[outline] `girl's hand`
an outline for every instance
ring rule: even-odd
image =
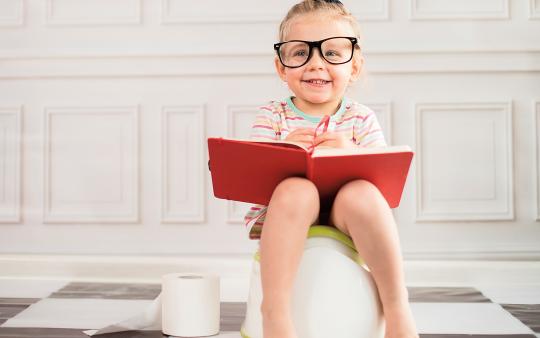
[[[314,139],[314,133],[313,129],[305,128],[298,128],[286,136],[285,140],[300,143],[305,146],[308,147],[312,146]]]
[[[318,136],[314,139],[314,143],[316,147],[323,146],[321,147],[344,148],[356,148],[357,146],[349,139],[341,133],[330,132],[326,132]]]

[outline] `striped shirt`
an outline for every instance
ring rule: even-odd
[[[293,103],[291,97],[283,101],[273,101],[266,105],[259,108],[259,112],[252,127],[250,139],[259,140],[284,140],[288,134],[298,128],[308,128],[315,129],[322,117],[308,115],[299,110]],[[347,138],[359,146],[364,147],[385,147],[386,143],[381,128],[373,111],[366,106],[345,98],[342,102],[337,112],[331,116],[328,131],[345,134]],[[267,208],[263,205],[252,205],[244,218],[250,239],[259,239],[261,234]]]

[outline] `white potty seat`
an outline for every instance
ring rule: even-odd
[[[385,325],[377,289],[369,271],[358,254],[350,237],[333,227],[317,225],[310,227],[303,254],[295,279],[291,299],[291,312],[297,335],[301,338],[383,338]],[[263,338],[262,319],[261,313],[262,289],[260,274],[260,255],[258,250],[254,257],[245,319],[240,330],[242,338]]]

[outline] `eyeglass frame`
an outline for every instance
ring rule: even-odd
[[[294,40],[280,42],[274,44],[274,49],[277,54],[281,64],[285,67],[290,68],[298,68],[303,66],[308,63],[311,58],[313,54],[313,49],[318,48],[321,58],[330,64],[335,65],[343,64],[347,63],[351,61],[354,55],[354,49],[356,48],[360,49],[360,46],[358,44],[358,39],[355,37],[340,36],[336,36],[316,41]],[[347,61],[341,62],[336,63],[328,61],[324,56],[321,47],[324,42],[331,39],[335,39],[336,38],[343,38],[348,39],[351,43],[351,56]],[[304,63],[298,66],[289,66],[285,65],[283,61],[279,52],[280,47],[285,44],[290,42],[301,42],[306,43],[309,47],[309,52],[307,57]]]

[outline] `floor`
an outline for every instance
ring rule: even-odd
[[[97,329],[120,321],[143,311],[160,292],[160,286],[156,284],[85,283],[48,280],[44,281],[0,279],[0,338],[11,338],[64,338],[87,337],[82,331],[86,329]],[[537,285],[496,287],[492,286],[474,287],[409,287],[410,301],[421,338],[540,338],[540,287]],[[217,337],[224,338],[240,337],[239,331],[245,310],[245,303],[224,302],[221,307],[221,332]],[[132,331],[98,336],[105,338],[140,338],[165,337],[158,331]]]

